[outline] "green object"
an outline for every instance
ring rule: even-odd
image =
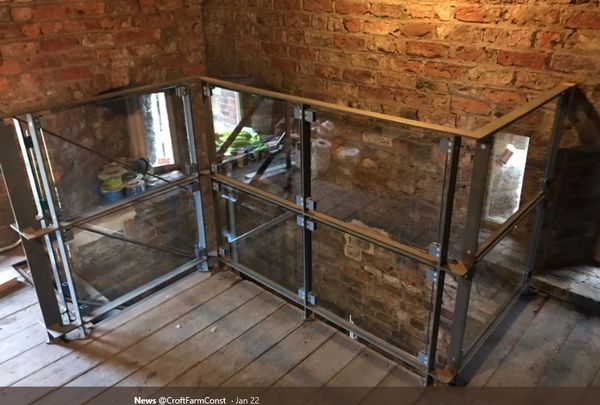
[[[245,130],[240,132],[230,146],[225,152],[225,155],[231,155],[233,151],[237,149],[256,145],[260,144],[260,136],[258,133]],[[217,148],[220,148],[227,140],[231,134],[231,131],[223,131],[215,134],[215,141]]]

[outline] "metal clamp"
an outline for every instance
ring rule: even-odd
[[[302,109],[302,107],[296,107],[294,110],[294,118],[298,120],[302,119],[302,118],[307,122],[312,123],[317,120],[316,119],[316,114],[312,111],[308,109]],[[302,111],[304,111],[304,118],[302,115]]]
[[[314,293],[310,292],[309,292],[307,298],[306,296],[306,301],[311,305],[316,305],[317,301],[317,297]],[[304,288],[299,288],[298,292],[298,296],[301,300],[305,300],[305,292]]]

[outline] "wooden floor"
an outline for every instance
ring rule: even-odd
[[[420,386],[420,379],[396,364],[320,321],[303,322],[300,310],[260,287],[229,272],[211,274],[196,273],[97,325],[89,338],[62,344],[46,344],[43,328],[36,322],[39,312],[32,288],[24,288],[0,300],[0,386],[40,386],[48,389],[31,391],[29,401],[51,400],[57,386],[273,386]],[[600,319],[596,316],[585,315],[556,300],[534,296],[522,298],[500,329],[483,347],[463,373],[475,386],[600,385]],[[80,402],[100,402],[103,393],[82,390]]]

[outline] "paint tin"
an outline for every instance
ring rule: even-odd
[[[140,178],[137,179],[134,179],[127,182],[124,189],[126,198],[127,197],[133,197],[138,196],[144,193],[145,191],[145,182]]]
[[[114,203],[119,201],[123,199],[124,197],[123,192],[123,188],[118,189],[114,190],[106,188],[107,187],[102,186],[101,191],[104,201],[108,203]]]

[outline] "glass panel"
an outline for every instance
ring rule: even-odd
[[[414,356],[425,349],[427,344],[432,292],[432,284],[426,280],[426,266],[360,239],[336,230],[326,225],[319,223],[313,235],[313,290],[317,297],[317,305],[345,319]]]
[[[135,95],[104,102],[86,105],[41,115],[40,120],[43,131],[41,139],[49,157],[49,175],[54,181],[56,194],[62,210],[62,220],[69,220],[88,211],[99,209],[133,194],[139,193],[142,187],[149,188],[162,184],[151,173],[171,180],[183,177],[184,168],[189,162],[189,154],[182,101],[172,88],[164,91],[140,95]],[[137,176],[142,178],[133,189],[128,191],[126,183]],[[116,159],[126,165],[116,164],[110,159]]]
[[[283,101],[216,88],[212,95],[213,122],[215,130],[215,149],[217,153],[217,169],[218,173],[234,178],[245,183],[293,201],[300,192],[300,152],[299,121],[294,119],[294,107]],[[235,132],[236,126],[240,130]]]
[[[198,233],[195,212],[190,203],[190,193],[177,187],[171,191],[115,213],[73,228],[73,238],[67,241],[76,288],[80,301],[85,304],[84,313],[91,311],[101,304],[107,303],[146,284],[151,281],[194,259]]]
[[[504,306],[511,301],[514,296],[523,285],[528,250],[531,240],[531,235],[535,214],[534,209],[502,239],[476,266],[471,289],[464,343],[464,347],[468,349],[488,323],[495,319]]]
[[[437,133],[416,128],[367,119],[329,110],[316,110],[318,121],[312,124],[312,196],[317,202],[317,210],[347,222],[357,222],[383,231],[399,242],[425,248],[438,239],[439,215],[444,186],[444,177],[447,154],[440,150],[440,141],[445,138]]]
[[[221,186],[219,205],[219,217],[221,238],[226,249],[228,258],[243,265],[289,290],[295,295],[303,284],[302,239],[302,228],[297,225],[295,214],[240,192],[231,189],[225,186]]]
[[[557,102],[553,101],[534,111],[494,135],[493,146],[488,175],[480,235],[480,242],[487,240],[493,232],[503,224],[522,207],[532,201],[541,190],[540,185],[543,179],[551,139],[553,122]]]

